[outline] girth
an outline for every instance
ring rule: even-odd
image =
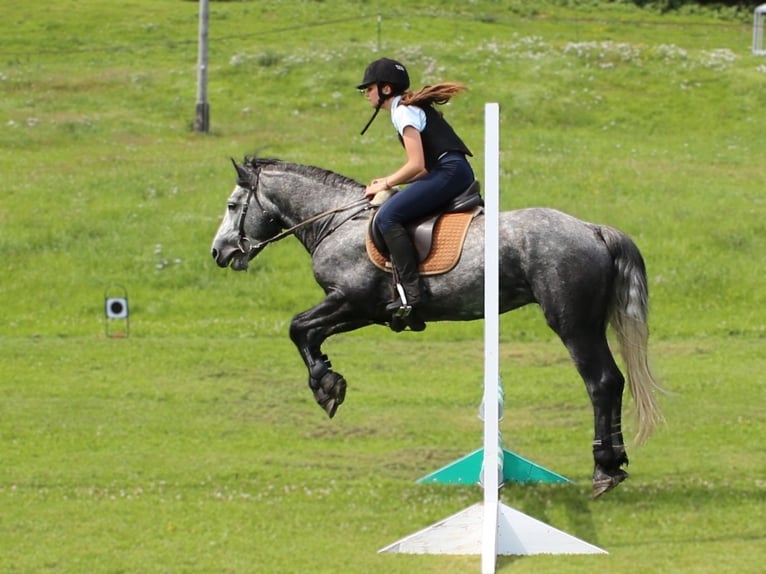
[[[484,205],[484,201],[480,194],[480,184],[479,180],[474,180],[466,190],[454,198],[437,212],[426,217],[418,219],[406,224],[405,228],[411,237],[420,262],[424,261],[429,255],[432,248],[434,236],[434,228],[440,217],[446,214],[468,212]],[[382,236],[374,223],[374,218],[377,213],[377,209],[369,227],[370,238],[377,249],[381,254],[388,255],[388,250]]]

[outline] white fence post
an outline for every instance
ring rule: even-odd
[[[764,46],[764,21],[766,18],[766,3],[755,8],[754,12],[753,35],[753,42],[752,51],[754,55],[766,55],[766,46]]]

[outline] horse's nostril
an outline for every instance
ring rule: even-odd
[[[218,258],[218,250],[214,248],[213,248],[211,253],[213,258],[216,259]]]

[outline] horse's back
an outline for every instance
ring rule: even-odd
[[[503,244],[511,249],[518,250],[528,265],[542,265],[548,268],[547,262],[559,267],[564,260],[577,259],[581,265],[586,258],[591,264],[608,263],[612,262],[600,233],[601,226],[577,218],[564,212],[552,208],[532,207],[501,213],[501,236],[507,240]]]
[[[560,314],[578,309],[586,313],[594,301],[606,301],[614,273],[614,262],[600,233],[601,226],[578,219],[561,211],[549,208],[527,208],[501,213],[501,272],[507,288],[502,288],[507,298],[525,303],[534,302],[539,303],[550,325],[568,320]],[[598,310],[590,309],[601,319],[607,308],[602,304]]]

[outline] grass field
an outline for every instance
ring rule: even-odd
[[[628,231],[644,253],[650,277],[652,364],[669,393],[661,398],[667,422],[644,447],[629,449],[631,479],[599,501],[590,501],[592,415],[582,382],[535,307],[502,317],[501,367],[506,399],[503,435],[507,447],[578,482],[566,487],[506,485],[503,502],[610,551],[608,556],[500,558],[500,572],[762,572],[766,556],[765,290],[766,210],[763,167],[766,60],[750,55],[750,21],[699,10],[662,15],[616,3],[445,2],[211,2],[209,89],[211,133],[193,133],[198,4],[179,0],[121,2],[57,0],[5,4],[0,9],[6,31],[0,39],[0,450],[0,572],[455,573],[479,571],[478,557],[378,555],[377,549],[480,500],[480,489],[416,485],[414,480],[480,446],[482,425],[476,416],[482,381],[482,323],[433,324],[421,335],[374,328],[331,338],[324,349],[349,382],[348,399],[331,422],[313,402],[302,363],[286,334],[291,316],[317,302],[322,294],[311,278],[309,257],[289,239],[263,251],[246,275],[215,268],[208,249],[235,178],[228,159],[254,152],[323,167],[366,181],[393,168],[402,155],[384,118],[359,137],[370,110],[354,90],[367,62],[383,53],[407,62],[416,85],[449,79],[466,82],[471,90],[450,104],[447,115],[476,153],[474,167],[483,174],[483,103],[499,101],[502,119],[502,204],[505,209],[544,204]],[[104,294],[113,284],[126,286],[130,303],[130,337],[105,337]]]

